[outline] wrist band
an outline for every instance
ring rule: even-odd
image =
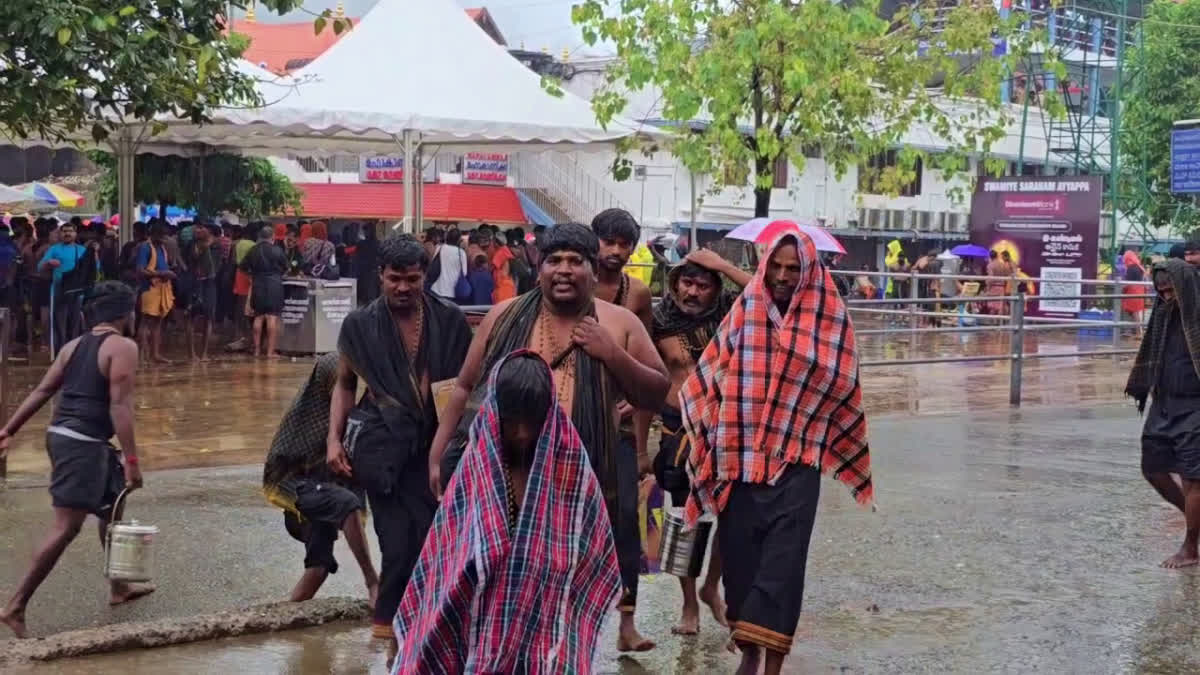
[[[140,462],[136,456],[125,456],[124,460],[126,464],[136,465]]]

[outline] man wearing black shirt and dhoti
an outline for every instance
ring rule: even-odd
[[[1190,567],[1200,563],[1197,547],[1200,540],[1200,322],[1200,278],[1192,265],[1176,259],[1169,259],[1152,267],[1152,278],[1157,295],[1149,323],[1127,383],[1126,393],[1135,399],[1140,411],[1144,410],[1148,397],[1153,399],[1146,417],[1142,435],[1142,473],[1166,501],[1184,513],[1186,524],[1185,538],[1178,552],[1161,563],[1166,568]],[[1171,477],[1173,472],[1182,478],[1182,487]]]
[[[542,258],[537,289],[493,307],[478,328],[439,427],[430,456],[430,482],[433,489],[442,490],[462,455],[470,423],[485,393],[483,377],[499,359],[517,349],[532,349],[553,366],[560,405],[570,412],[603,490],[616,541],[637,534],[638,467],[635,453],[621,450],[618,428],[618,404],[623,398],[636,408],[655,409],[661,404],[669,386],[664,366],[643,323],[630,311],[595,297],[598,238],[588,227],[577,224],[562,224],[549,229],[541,245]],[[640,552],[635,549],[629,554],[617,546],[623,588],[619,608],[622,612],[618,651],[646,651],[655,645],[638,633],[632,619],[636,600]]]
[[[667,276],[668,294],[653,312],[652,338],[668,369],[671,386],[665,402],[660,411],[662,423],[659,451],[653,462],[654,474],[660,486],[672,496],[672,506],[684,507],[689,493],[689,482],[685,468],[690,448],[680,414],[679,391],[694,371],[717,328],[737,297],[738,291],[723,289],[722,275],[741,288],[749,283],[752,277],[713,251],[701,249],[689,254],[684,263],[671,269]],[[699,632],[699,599],[709,606],[716,621],[725,626],[725,607],[718,588],[722,569],[719,547],[714,546],[703,587],[697,593],[696,578],[680,578],[684,598],[681,621],[671,631],[676,634],[693,635]]]
[[[327,462],[336,473],[353,479],[366,493],[382,555],[379,592],[374,614],[373,635],[393,640],[392,622],[438,505],[429,487],[427,470],[430,445],[438,425],[432,386],[455,377],[466,356],[472,336],[465,316],[455,305],[424,291],[424,275],[430,260],[423,246],[409,235],[382,240],[378,253],[381,297],[348,315],[341,328],[338,349],[341,356],[331,404]],[[366,384],[366,394],[355,404],[354,396],[360,377]]]

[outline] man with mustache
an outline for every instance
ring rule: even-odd
[[[431,442],[438,424],[432,385],[455,377],[467,353],[472,334],[463,312],[454,304],[424,290],[424,276],[430,260],[423,246],[408,234],[381,241],[378,254],[381,297],[346,316],[339,335],[338,348],[341,357],[332,394],[326,458],[331,470],[365,490],[382,556],[378,596],[375,606],[373,635],[394,641],[392,623],[437,508],[437,502],[428,487],[426,470]],[[359,378],[366,383],[366,393],[356,404],[354,400]]]
[[[866,420],[862,407],[854,332],[846,308],[811,239],[799,232],[786,232],[771,244],[756,274],[728,312],[680,393],[681,414],[692,445],[687,463],[691,489],[684,520],[693,526],[703,512],[717,513],[727,615],[732,631],[731,647],[741,651],[740,675],[778,675],[793,643],[801,609],[808,549],[817,509],[821,472],[841,480],[862,505],[873,502]]]
[[[653,313],[652,337],[667,367],[671,384],[666,400],[661,408],[662,430],[659,451],[654,460],[654,472],[659,485],[671,494],[673,507],[684,507],[689,491],[686,462],[690,448],[679,411],[679,390],[691,375],[720,323],[739,293],[722,288],[722,275],[741,288],[747,285],[753,277],[710,250],[701,249],[690,253],[684,263],[671,269],[667,278],[669,293]],[[724,605],[718,589],[722,568],[719,548],[714,546],[704,585],[699,592],[699,599],[709,606],[717,622],[726,626]],[[681,635],[696,635],[699,631],[699,607],[695,578],[680,578],[683,595],[682,618],[671,632]]]
[[[622,613],[618,645],[619,651],[647,651],[655,645],[637,632],[633,619],[640,562],[640,538],[637,520],[638,465],[633,454],[621,448],[618,433],[618,402],[623,398],[635,407],[651,410],[660,406],[669,386],[666,370],[642,322],[631,311],[595,297],[598,240],[591,230],[581,224],[562,224],[548,230],[541,244],[542,254],[538,289],[493,307],[480,324],[440,423],[430,456],[430,480],[433,490],[443,489],[463,452],[472,420],[484,396],[483,377],[501,357],[517,349],[532,349],[553,366],[559,404],[571,414],[603,490],[617,548],[623,589],[619,607]],[[632,540],[635,546],[621,545]]]

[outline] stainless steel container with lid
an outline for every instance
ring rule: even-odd
[[[113,507],[112,518],[107,533],[105,565],[105,576],[113,581],[132,582],[146,582],[152,580],[155,569],[155,553],[154,542],[160,530],[155,526],[141,523],[135,520],[122,520],[125,500],[131,490],[125,490],[118,497]]]
[[[692,578],[700,576],[714,522],[709,516],[703,516],[694,529],[686,531],[682,507],[674,507],[667,510],[664,519],[660,547],[660,571],[679,577]]]

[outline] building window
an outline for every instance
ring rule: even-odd
[[[775,159],[772,171],[773,182],[772,187],[776,189],[786,189],[788,186],[788,178],[789,162],[786,154],[782,154]]]
[[[1021,165],[1016,162],[1010,162],[1009,167],[1009,176],[1033,176],[1046,175],[1040,164],[1026,162]]]
[[[858,186],[860,192],[871,194],[881,194],[888,192],[881,179],[885,172],[899,169],[897,152],[893,150],[888,150],[873,156],[863,165],[859,167]],[[922,160],[918,157],[912,169],[914,174],[911,180],[900,186],[897,192],[898,196],[912,197],[920,194],[923,171]]]

